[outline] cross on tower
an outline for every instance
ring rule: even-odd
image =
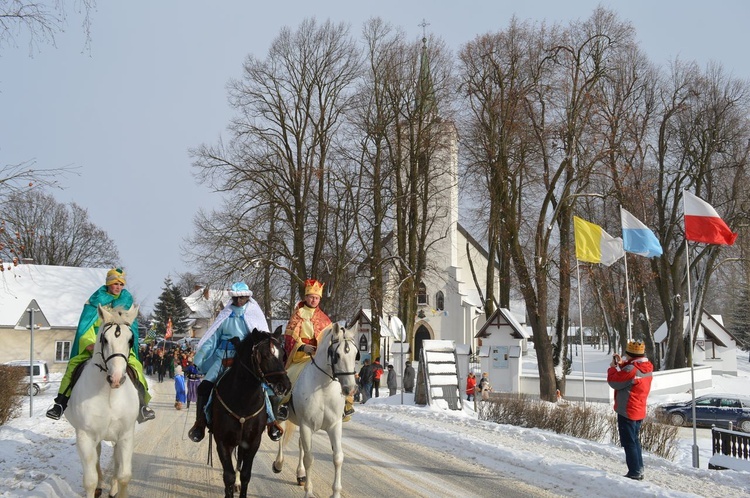
[[[427,41],[426,40],[426,27],[430,25],[430,23],[427,23],[425,19],[423,17],[422,24],[421,22],[418,26],[422,27],[423,31],[423,40]]]

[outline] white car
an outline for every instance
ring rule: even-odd
[[[35,396],[40,392],[45,391],[50,387],[49,378],[49,369],[46,361],[42,360],[35,360],[33,370],[33,380],[31,383],[29,378],[30,368],[30,360],[15,360],[5,363],[5,365],[24,369],[26,376],[22,382],[23,385],[28,394]]]

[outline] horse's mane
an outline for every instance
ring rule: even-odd
[[[333,334],[334,324],[332,323],[325,328],[324,328],[322,332],[319,340],[317,346],[317,350],[326,350],[331,345]]]
[[[245,354],[248,350],[252,350],[254,344],[254,340],[253,336],[256,332],[256,329],[247,334],[237,346],[236,353],[238,357],[243,354]]]

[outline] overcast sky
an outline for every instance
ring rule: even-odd
[[[199,207],[219,207],[219,197],[194,182],[188,149],[204,143],[213,144],[224,133],[232,113],[227,103],[225,85],[229,79],[241,77],[241,65],[249,53],[264,59],[269,44],[284,25],[295,28],[307,17],[350,23],[355,36],[366,19],[375,15],[401,28],[416,39],[422,36],[421,20],[426,19],[428,32],[444,39],[454,51],[477,35],[505,28],[513,14],[522,20],[557,22],[588,18],[597,5],[609,6],[634,25],[643,48],[656,63],[664,64],[675,57],[704,64],[714,59],[737,77],[750,78],[750,59],[747,54],[750,3],[743,0],[706,2],[658,0],[589,1],[531,0],[446,1],[382,0],[375,2],[351,1],[298,1],[260,2],[239,0],[210,2],[191,0],[117,2],[100,0],[93,19],[91,51],[83,51],[84,38],[76,16],[71,14],[66,32],[57,36],[57,47],[45,46],[31,54],[21,38],[18,48],[4,47],[0,53],[0,161],[4,165],[33,160],[36,168],[76,167],[78,174],[63,180],[64,190],[52,192],[61,203],[73,200],[88,209],[92,221],[106,231],[116,244],[129,277],[128,286],[148,312],[160,293],[165,277],[189,270],[182,259],[181,245],[192,230],[192,220]]]

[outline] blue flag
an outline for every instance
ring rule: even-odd
[[[621,207],[621,216],[623,247],[625,251],[647,257],[657,257],[662,255],[663,251],[659,241],[654,233],[648,227],[626,210]]]

